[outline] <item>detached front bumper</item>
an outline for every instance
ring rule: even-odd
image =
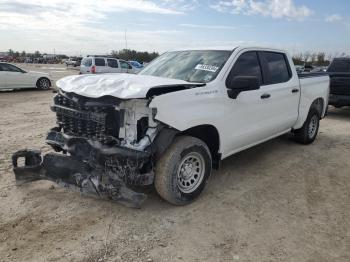
[[[65,138],[58,132],[51,132],[48,136],[52,142],[56,141],[56,144],[64,144],[67,151],[70,155],[58,153],[51,153],[41,156],[41,152],[37,150],[21,150],[13,154],[12,159],[15,176],[17,185],[40,180],[47,180],[55,182],[60,185],[88,195],[97,196],[103,199],[115,201],[130,207],[139,208],[146,198],[145,194],[136,192],[128,188],[128,186],[139,185],[148,185],[153,183],[153,173],[140,173],[140,169],[149,163],[149,155],[144,152],[139,152],[123,148],[105,148],[99,144],[91,144],[86,140],[77,138],[69,139]],[[20,158],[24,158],[24,165],[19,167],[18,163]]]

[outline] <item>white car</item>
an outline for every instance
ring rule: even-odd
[[[298,76],[291,57],[282,50],[252,47],[232,47],[174,51],[165,53],[156,59],[137,75],[125,74],[113,74],[65,77],[57,82],[59,92],[51,108],[56,113],[57,126],[51,129],[46,142],[62,154],[50,153],[44,156],[43,160],[37,151],[19,151],[13,156],[17,181],[28,182],[43,179],[53,180],[68,187],[73,185],[83,192],[138,207],[145,198],[144,194],[130,190],[135,187],[153,184],[161,197],[174,205],[185,205],[195,200],[204,188],[213,168],[218,168],[220,161],[236,153],[291,131],[297,143],[310,144],[316,139],[320,121],[325,115],[328,103],[330,79],[328,75],[315,75]],[[16,157],[24,156],[35,172],[28,173],[28,168],[17,167]],[[276,155],[277,161],[283,161],[283,157]]]
[[[123,60],[119,59],[103,57],[99,57],[89,56],[90,57],[86,57],[81,61],[80,70],[80,74],[90,74],[111,73],[135,73],[135,71],[133,67],[127,62]]]
[[[32,88],[36,88],[44,90],[48,89],[52,86],[52,82],[49,74],[41,72],[26,71],[12,64],[0,62],[0,89],[11,89]]]

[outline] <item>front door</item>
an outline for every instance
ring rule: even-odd
[[[224,104],[227,104],[226,116],[228,128],[224,129],[227,133],[224,137],[228,138],[226,145],[227,147],[225,151],[229,154],[231,154],[245,147],[253,144],[272,134],[267,133],[269,129],[268,124],[270,113],[271,96],[270,98],[264,87],[260,87],[260,89],[240,92],[236,98],[232,98],[226,97],[229,101]],[[261,85],[263,83],[262,72],[257,53],[256,51],[247,51],[240,54],[227,78],[226,83],[227,83],[236,77],[246,76],[257,77]]]
[[[31,82],[33,81],[30,76],[28,76],[26,72],[15,66],[10,64],[2,64],[2,68],[5,76],[5,78],[7,88],[20,88],[33,87],[36,85],[35,84]]]
[[[121,71],[120,66],[119,68],[118,60],[116,59],[109,58],[111,59],[107,59],[107,62],[109,73],[120,73]]]
[[[122,60],[118,60],[120,61],[120,63],[122,73],[130,73],[132,72],[132,68],[131,65],[130,65],[126,62]]]

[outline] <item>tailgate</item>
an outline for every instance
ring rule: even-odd
[[[350,73],[346,73],[338,74],[340,73],[336,73],[331,75],[330,74],[331,79],[330,92],[331,94],[340,95],[350,95]]]

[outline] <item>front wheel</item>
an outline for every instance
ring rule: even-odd
[[[294,131],[294,137],[296,141],[297,142],[303,144],[309,144],[313,142],[315,140],[318,133],[319,125],[320,121],[320,117],[319,113],[315,108],[311,108],[307,118],[302,128],[298,129]]]
[[[199,139],[189,136],[176,137],[172,144],[157,162],[156,166],[155,183],[155,188],[160,196],[167,201],[175,205],[185,205],[194,201],[204,189],[206,182],[211,173],[212,163],[211,154],[206,144]]]
[[[46,90],[50,88],[51,84],[50,80],[46,78],[43,78],[39,79],[37,83],[37,87],[42,90]]]

